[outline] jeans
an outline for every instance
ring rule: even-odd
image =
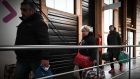
[[[15,78],[16,79],[29,79],[29,74],[32,70],[34,75],[36,69],[37,69],[38,66],[39,68],[40,62],[40,61],[24,62],[22,61],[17,61],[16,65]]]

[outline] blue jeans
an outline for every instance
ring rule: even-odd
[[[30,62],[17,61],[16,65],[15,78],[16,79],[29,79],[29,75],[30,71],[34,71],[32,72],[35,73],[35,70],[39,67],[40,63],[40,61]]]

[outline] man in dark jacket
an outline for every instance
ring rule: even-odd
[[[118,32],[116,32],[116,28],[112,25],[110,25],[109,28],[110,31],[108,35],[107,40],[108,45],[121,45],[121,40],[120,36]],[[121,50],[119,49],[121,48],[108,48],[109,56],[111,62],[113,62],[113,58],[116,58],[118,60],[119,55]],[[110,69],[109,73],[114,73],[115,72],[114,68],[114,64],[111,64],[111,71]],[[120,71],[122,71],[122,63],[118,63],[120,64]]]
[[[33,3],[29,2],[22,2],[21,5],[21,11],[22,17],[20,17],[22,21],[19,25],[18,27],[17,25],[17,35],[15,43],[15,45],[47,45],[49,44],[48,33],[48,28],[46,24],[43,20],[43,19],[40,15],[35,12],[35,7]],[[15,76],[16,78],[14,79],[29,79],[29,74],[32,69],[33,73],[34,73],[37,68],[40,64],[46,67],[49,66],[48,56],[48,52],[45,50],[16,50],[15,52],[17,57],[16,70]]]

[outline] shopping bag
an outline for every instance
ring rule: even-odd
[[[93,68],[93,69],[86,70],[85,72],[84,79],[97,79],[97,68]],[[99,79],[104,79],[105,78],[105,74],[104,70],[99,68],[99,74],[98,75]]]
[[[108,53],[103,53],[102,56],[102,60],[109,61],[110,61],[109,58],[109,53],[107,52]]]
[[[125,63],[129,61],[129,57],[128,54],[124,53],[124,51],[121,51],[119,55],[119,59],[118,57],[120,63]],[[123,61],[120,61],[121,60]]]
[[[92,66],[93,64],[93,62],[90,58],[90,57],[80,54],[80,52],[78,52],[74,59],[74,64],[75,64],[82,67],[82,68],[86,68]]]

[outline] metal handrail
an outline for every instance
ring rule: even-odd
[[[120,62],[118,61],[114,61],[116,62],[112,62],[104,64],[97,66],[90,67],[77,70],[71,71],[66,72],[52,75],[51,76],[47,76],[39,78],[36,79],[47,79],[53,77],[55,77],[68,74],[72,73],[86,70],[99,67],[109,65],[113,63],[115,63],[113,64]],[[119,61],[123,61],[125,60],[121,60]],[[131,59],[133,59],[132,57]]]
[[[131,47],[140,47],[140,45],[107,45],[109,46],[105,45],[104,46],[100,45],[83,45],[85,46],[77,45],[0,45],[0,51],[16,50],[30,50],[31,48],[31,50],[46,49],[77,49],[81,48],[79,49],[90,48],[116,48]]]
[[[40,78],[36,78],[39,79],[47,79],[53,77],[55,77],[68,74],[72,73],[86,70],[94,68],[97,68],[98,66],[92,66],[94,67],[90,67],[77,70],[67,72],[56,74],[49,76],[42,77]],[[99,67],[102,66],[110,65],[110,64],[114,63],[114,64],[119,62],[119,61],[115,61],[115,62],[106,63],[106,64],[99,65]],[[120,74],[120,75],[124,75],[123,74],[128,72],[130,70],[126,71]],[[118,77],[116,76],[115,76],[110,79],[112,79]],[[125,60],[120,60],[120,61],[124,61]],[[135,58],[130,58],[133,59]],[[140,58],[140,57],[139,56],[139,58]]]
[[[129,58],[129,79],[131,78],[130,74],[131,70],[131,62],[130,64],[131,60],[131,56],[130,58],[131,52],[131,47],[140,47],[140,45],[111,45],[107,46],[97,45],[83,45],[85,46],[77,45],[14,45],[16,46],[12,45],[1,45],[0,47],[0,51],[4,51],[15,50],[36,50],[41,49],[39,50],[43,49],[41,50],[52,49],[77,49],[92,48],[121,48],[128,47],[129,49],[129,55],[130,53]],[[96,67],[97,67],[97,74],[98,72],[99,66],[103,66],[108,65],[113,63],[117,63],[118,61],[117,62],[113,62],[101,65],[99,65],[99,59],[97,59],[97,64],[98,62],[97,66],[95,66],[87,68],[77,70],[73,71],[71,71],[63,73],[53,75],[45,77],[38,78],[38,79],[42,79],[47,78],[54,77],[67,74],[76,72],[85,70],[90,69]],[[97,56],[98,58],[98,54],[97,52]],[[122,61],[124,60],[119,60]]]
[[[117,77],[129,72],[129,70],[126,71],[121,73],[117,75],[112,77],[111,79],[117,78]],[[132,70],[133,70],[140,67],[140,66],[138,66],[134,68],[129,68]],[[130,58],[133,59],[140,58],[140,56],[136,57]]]

